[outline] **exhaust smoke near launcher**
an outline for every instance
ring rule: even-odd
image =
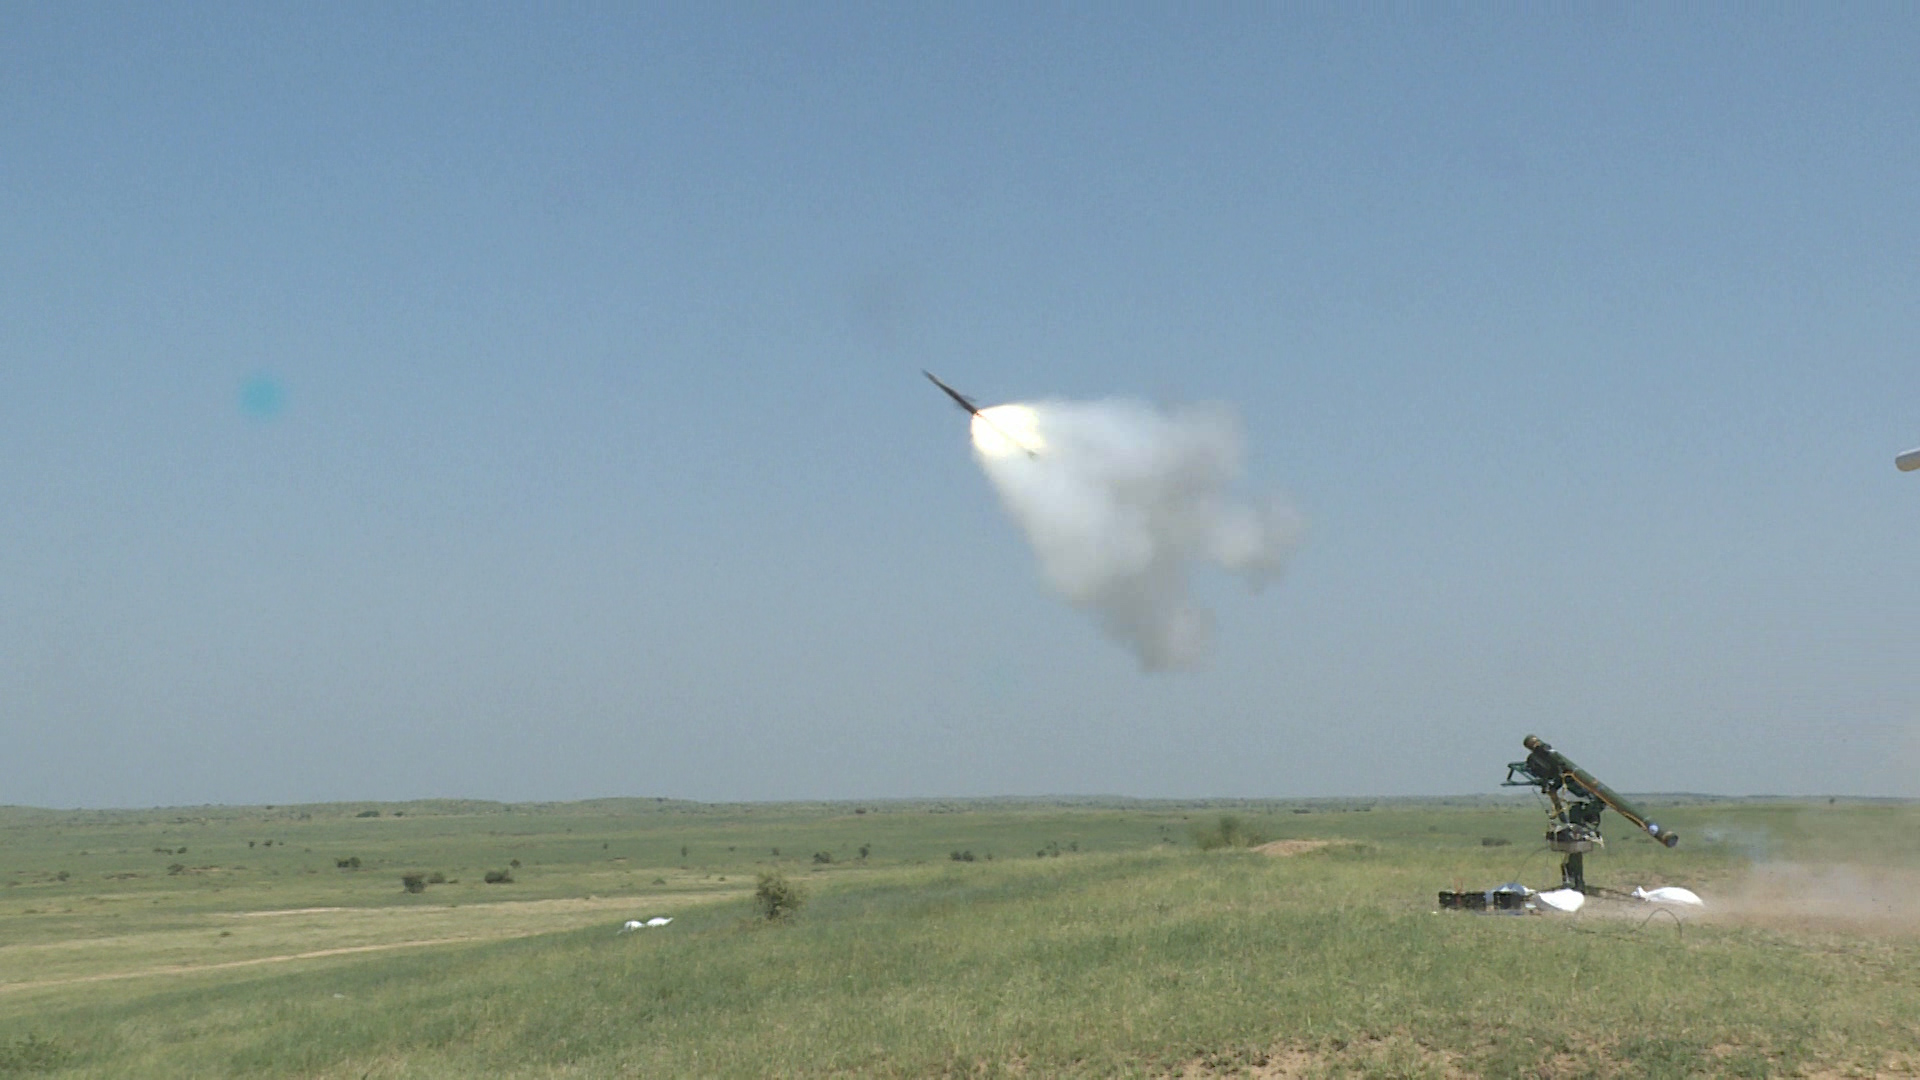
[[[1090,613],[1107,636],[1131,650],[1146,671],[1190,670],[1202,666],[1212,647],[1213,617],[1193,599],[1187,576],[1196,565],[1218,566],[1256,590],[1279,576],[1302,531],[1298,515],[1281,500],[1235,497],[1230,490],[1241,474],[1244,454],[1240,426],[1232,411],[1222,405],[1166,409],[1124,400],[1011,403],[983,407],[925,370],[924,376],[969,415],[973,454],[1032,547],[1048,585],[1071,604]]]

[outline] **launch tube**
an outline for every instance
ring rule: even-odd
[[[1678,843],[1679,835],[1666,829],[1650,819],[1633,804],[1536,736],[1529,735],[1522,744],[1531,751],[1545,754],[1552,762],[1559,773],[1563,784],[1584,790],[1640,828],[1653,838],[1670,848]]]

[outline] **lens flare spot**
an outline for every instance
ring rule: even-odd
[[[282,384],[271,375],[257,374],[246,380],[240,388],[239,402],[242,413],[257,419],[269,419],[281,413],[285,405],[285,394]]]

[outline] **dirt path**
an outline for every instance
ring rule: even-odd
[[[394,925],[388,933],[409,935],[402,940],[366,942],[321,948],[298,949],[295,941],[279,945],[287,951],[239,959],[192,963],[166,963],[14,982],[0,982],[0,993],[157,976],[182,975],[400,949],[505,940],[579,929],[610,913],[671,914],[695,905],[744,895],[744,888],[687,893],[502,901],[449,905],[356,908],[319,907],[207,913],[210,920],[251,919],[296,916],[322,919],[324,924],[301,933],[366,936],[378,936],[378,925],[388,919],[408,919],[413,925]],[[141,941],[139,934],[88,940],[82,947],[89,949],[112,948]],[[8,946],[3,950],[58,950],[72,947],[72,943],[62,941]],[[438,936],[417,936],[440,929],[465,931]]]
[[[468,942],[504,940],[533,935],[547,931],[520,931],[491,935],[477,935],[351,946],[204,964],[179,964],[140,969],[7,984],[0,984],[0,993],[75,984],[120,980],[152,976],[187,974],[343,955]]]

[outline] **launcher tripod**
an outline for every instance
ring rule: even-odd
[[[1636,807],[1533,734],[1522,741],[1529,754],[1525,761],[1510,763],[1504,786],[1534,786],[1547,796],[1551,805],[1546,841],[1550,849],[1562,852],[1562,887],[1589,893],[1584,876],[1584,854],[1604,844],[1600,831],[1601,815],[1609,807],[1670,849],[1677,844],[1679,836],[1648,819]]]

